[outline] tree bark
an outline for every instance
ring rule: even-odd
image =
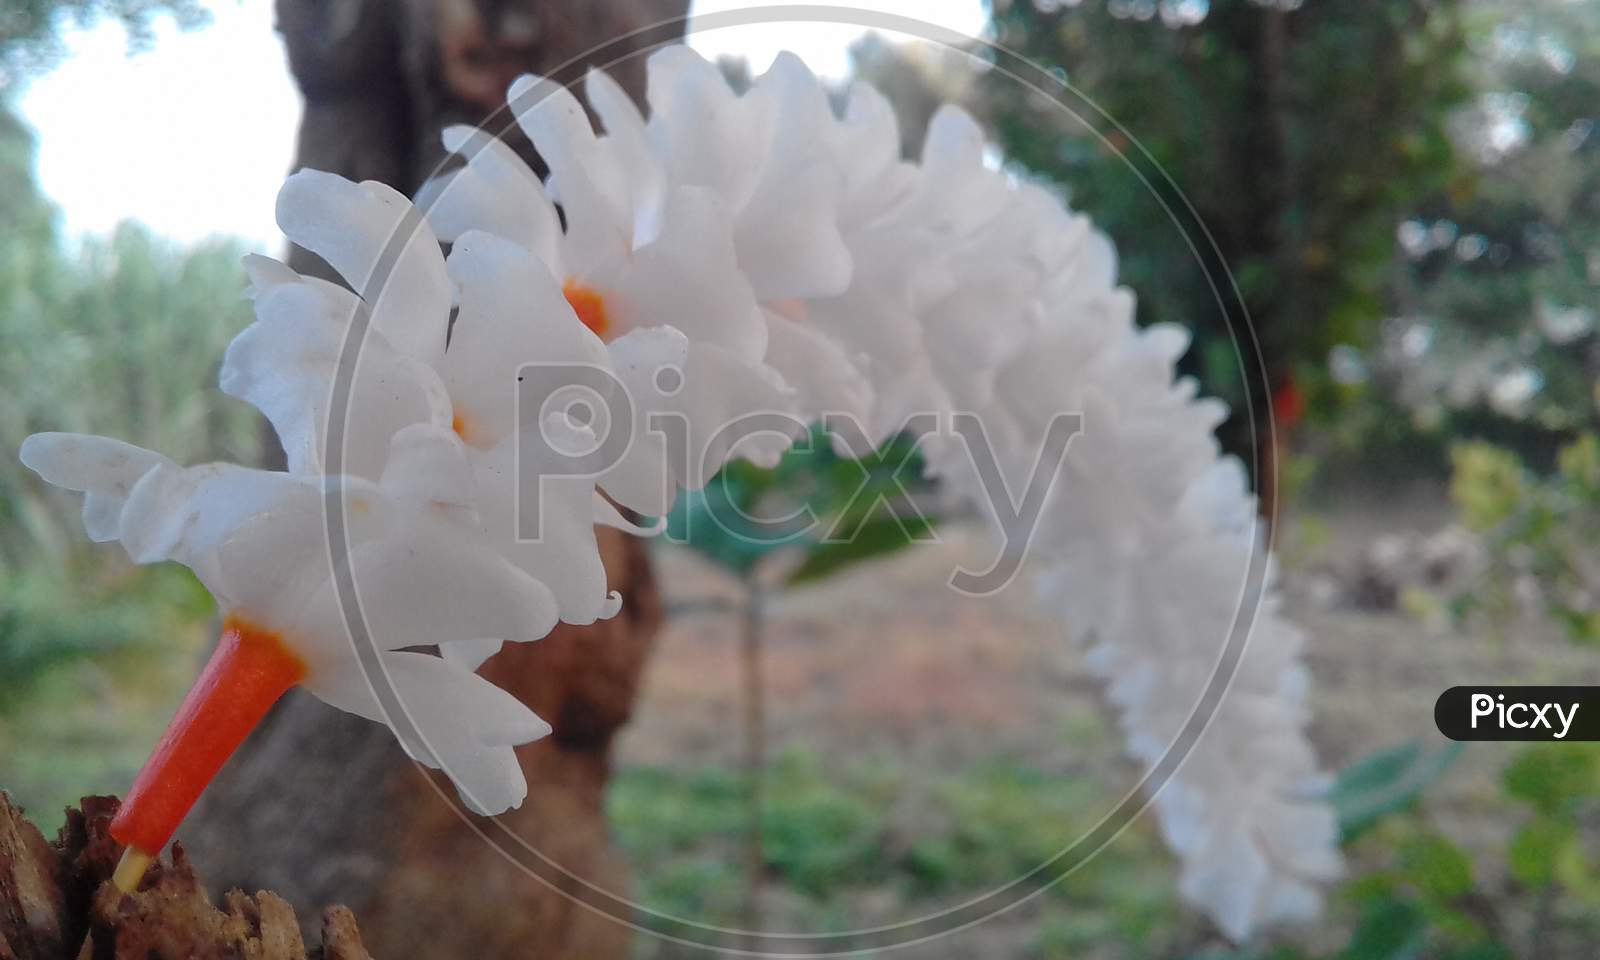
[[[510,863],[473,829],[495,833],[495,825],[459,814],[400,751],[388,729],[329,709],[305,694],[291,694],[225,769],[178,835],[220,885],[272,888],[306,917],[311,904],[339,901],[353,906],[377,956],[413,955],[421,943],[437,956],[527,956],[597,960],[627,954],[627,929],[574,903],[557,888],[572,878],[541,882]],[[278,26],[305,103],[295,163],[358,179],[378,179],[411,195],[444,158],[438,132],[450,123],[477,123],[502,106],[509,82],[522,72],[552,73],[586,52],[629,32],[686,13],[687,0],[537,2],[533,0],[277,0]],[[643,665],[662,614],[644,544],[613,530],[599,531],[610,586],[624,595],[620,616],[582,629],[565,625],[537,643],[509,645],[481,671],[554,724],[555,735],[518,751],[531,791],[522,808],[499,818],[500,824],[576,878],[622,894],[626,875],[609,842],[602,809],[613,737],[630,716]],[[637,99],[643,87],[643,55],[614,59],[671,38],[671,29],[603,47],[597,56]],[[320,259],[296,247],[289,263],[302,272],[330,276]],[[531,147],[512,130],[506,141],[533,163]],[[570,65],[555,75],[566,81],[582,75]]]
[[[349,909],[330,907],[322,916],[319,947],[308,954],[294,910],[280,898],[265,890],[251,897],[238,890],[229,891],[220,910],[207,898],[181,845],[174,846],[170,858],[154,863],[135,894],[123,895],[108,883],[121,849],[106,831],[118,805],[113,797],[86,797],[79,809],[71,810],[56,842],[49,844],[6,795],[0,792],[0,957],[9,960],[229,960],[246,956],[258,960],[371,960]]]

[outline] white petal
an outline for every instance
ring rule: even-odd
[[[874,399],[872,387],[858,366],[858,358],[853,357],[831,338],[802,322],[798,323],[768,309],[765,316],[769,332],[768,362],[797,393],[796,401],[799,412],[807,420],[819,420],[825,413],[848,416],[865,429],[869,423]]]
[[[553,196],[563,207],[567,238],[564,268],[581,277],[589,274],[600,264],[626,254],[632,247],[633,213],[624,173],[613,151],[602,149],[582,107],[569,90],[543,78],[525,74],[514,82],[507,97],[518,122],[551,169],[549,185]]]
[[[761,300],[830,296],[840,293],[850,284],[852,258],[837,225],[845,175],[825,141],[833,120],[821,85],[799,58],[788,52],[781,54],[745,99],[760,105],[768,100],[776,119],[774,137],[763,162],[760,179],[747,200],[738,207],[735,233],[740,263]]]
[[[505,641],[498,639],[478,639],[449,642],[440,645],[440,656],[450,663],[465,670],[476,671],[481,665],[500,651]]]
[[[621,460],[598,478],[598,483],[612,499],[645,516],[666,516],[676,498],[678,480],[668,464],[666,444],[661,425],[652,423],[651,414],[666,409],[659,378],[669,378],[680,383],[689,348],[688,338],[674,327],[651,327],[634,330],[606,344],[613,368],[633,409],[633,439]]]
[[[693,341],[715,344],[739,356],[758,361],[766,352],[766,333],[752,288],[739,269],[728,216],[714,192],[697,188],[678,188],[670,194],[663,216],[659,240],[639,250],[614,279],[607,292],[624,329],[668,325],[676,327]]]
[[[321,671],[306,681],[307,688],[333,706],[378,722],[388,722],[408,754],[421,763],[444,770],[455,783],[465,803],[478,814],[492,815],[520,805],[526,794],[526,782],[511,746],[539,739],[551,732],[549,725],[505,691],[486,680],[440,658],[422,653],[399,652],[382,655],[383,672],[372,681],[389,685],[403,715],[386,718],[364,674],[353,660],[341,669]]]
[[[776,129],[777,117],[771,103],[735,95],[718,68],[685,45],[667,45],[651,55],[647,63],[647,98],[651,112],[647,130],[666,167],[668,182],[712,187],[722,194],[734,211],[742,208],[754,191]]]
[[[313,575],[326,577],[325,498],[322,480],[225,464],[210,464],[186,468],[160,466],[146,474],[130,493],[123,515],[121,538],[130,556],[140,564],[172,559],[191,568],[223,606],[276,629],[292,615],[285,603],[293,599],[291,587]],[[367,488],[350,486],[353,495]]]
[[[665,437],[647,427],[636,435],[620,460],[597,478],[597,484],[611,498],[644,516],[662,517],[669,513],[676,499],[678,486],[676,478],[669,466]],[[649,410],[639,412],[640,423],[647,422]]]
[[[659,220],[665,192],[665,177],[659,161],[651,149],[644,119],[632,100],[616,81],[600,70],[591,68],[585,79],[585,96],[607,132],[601,144],[610,150],[630,192],[634,219],[634,241],[636,246],[654,239],[659,231]]]
[[[468,165],[424,183],[416,199],[439,238],[449,243],[471,230],[482,230],[518,243],[552,266],[559,264],[556,259],[561,230],[559,219],[537,176],[508,145],[479,128],[456,124],[443,130],[441,138],[446,150],[465,157]]]
[[[296,271],[280,261],[260,254],[250,253],[243,256],[241,261],[250,282],[246,290],[246,298],[252,299],[263,290],[279,284],[299,282],[302,278]]]
[[[593,477],[562,473],[571,466],[569,461],[544,462],[537,444],[529,441],[521,454],[521,474],[518,470],[518,439],[511,437],[492,450],[472,454],[484,540],[519,568],[548,587],[555,597],[562,622],[587,624],[615,612],[607,588],[607,574],[599,555],[593,524]],[[548,420],[544,428],[554,432],[557,428]]]
[[[912,215],[925,218],[936,232],[948,238],[959,238],[1002,213],[1006,209],[1007,188],[1004,180],[983,167],[984,140],[981,128],[972,117],[959,108],[945,103],[930,118],[921,155],[921,175],[909,211]]]
[[[87,535],[97,543],[120,539],[122,510],[134,486],[147,472],[162,466],[176,469],[176,464],[164,456],[122,441],[99,436],[63,433],[38,433],[25,438],[18,454],[22,463],[52,485],[84,493],[83,520]]]
[[[772,368],[760,363],[750,363],[715,346],[691,344],[683,374],[682,390],[657,402],[686,418],[689,440],[688,463],[675,466],[681,487],[698,490],[730,459],[739,457],[765,467],[774,466],[796,437],[805,432],[806,424],[794,410],[794,392]]]
[[[436,238],[423,217],[403,195],[382,184],[371,181],[357,184],[336,175],[303,169],[287,179],[277,198],[277,219],[280,227],[292,241],[324,258],[373,308],[373,325],[401,351],[428,361],[436,359],[444,349],[452,293]]]
[[[450,510],[449,516],[476,526],[475,490],[471,465],[462,441],[453,430],[429,424],[414,424],[394,433],[390,446],[390,453],[380,480],[380,486],[386,496],[407,508],[417,510]]]
[[[847,236],[884,216],[911,194],[918,174],[916,167],[902,160],[899,126],[892,104],[870,84],[857,81],[850,86],[843,119],[835,127],[834,152],[840,163],[845,179],[839,213],[841,229]]]
[[[548,589],[459,528],[422,518],[393,533],[352,547],[346,561],[359,599],[362,617],[371,638],[383,650],[489,638],[528,642],[545,636],[556,622],[556,602]],[[308,601],[299,632],[307,646],[302,652],[314,671],[351,656],[348,627],[335,585],[328,581]]]
[[[257,322],[241,332],[227,348],[219,380],[223,392],[255,405],[271,422],[285,450],[290,473],[321,472],[329,427],[335,382],[342,369],[347,371],[342,416],[339,427],[342,472],[375,478],[386,458],[390,435],[407,423],[450,423],[451,407],[444,385],[429,367],[390,348],[381,334],[370,332],[365,343],[347,344],[347,330],[356,299],[345,290],[335,296],[311,283],[280,283],[264,290],[256,297]]]
[[[655,537],[666,530],[666,517],[658,515],[648,525],[629,521],[606,496],[597,491],[594,495],[594,522],[598,525],[608,526],[641,537]]]
[[[603,343],[577,319],[554,279],[535,257],[509,241],[477,231],[459,237],[449,259],[450,275],[460,284],[460,305],[449,348],[440,366],[456,407],[465,440],[481,448],[491,447],[516,427],[524,363],[583,365],[603,371],[609,362]],[[538,375],[561,375],[556,369]]]

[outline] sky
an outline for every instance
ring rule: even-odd
[[[200,30],[182,31],[166,21],[157,22],[153,46],[130,55],[123,29],[114,22],[65,33],[66,56],[54,70],[31,81],[20,99],[21,113],[38,134],[40,185],[60,208],[68,237],[108,233],[121,219],[138,219],[158,233],[188,244],[216,234],[236,235],[260,250],[276,254],[284,242],[271,217],[277,188],[289,168],[301,103],[286,66],[282,45],[272,28],[272,0],[208,0],[212,23]],[[864,31],[853,25],[759,24],[695,32],[689,42],[707,56],[744,55],[759,73],[782,48],[796,51],[821,75],[838,79],[848,72],[847,48]],[[848,6],[918,17],[966,34],[979,33],[985,21],[981,0],[860,0]],[[692,13],[708,13],[760,4],[737,0],[695,0]]]

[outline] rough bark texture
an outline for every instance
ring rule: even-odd
[[[263,890],[252,898],[237,890],[228,891],[219,910],[206,895],[182,847],[174,846],[170,858],[153,865],[136,893],[125,896],[108,883],[121,849],[105,832],[118,803],[114,797],[86,797],[79,809],[70,811],[55,844],[48,843],[5,794],[0,793],[0,960],[264,960],[370,960],[350,910],[332,906],[322,915],[321,946],[308,954],[294,909],[274,894]]]
[[[626,955],[628,930],[573,903],[554,887],[575,884],[558,870],[547,884],[508,862],[476,829],[498,836],[495,824],[468,820],[403,755],[386,729],[325,707],[297,692],[285,701],[227,767],[178,834],[217,883],[274,889],[306,917],[309,905],[334,901],[353,905],[378,956],[414,955],[419,942],[440,957],[530,956],[595,960]],[[306,103],[295,164],[385,182],[410,195],[444,158],[438,132],[450,123],[477,123],[500,107],[511,79],[530,70],[573,80],[583,66],[563,66],[593,47],[686,12],[687,0],[537,2],[518,0],[277,0],[278,25]],[[639,540],[603,529],[600,541],[612,588],[623,592],[622,615],[587,628],[562,627],[538,643],[512,645],[483,668],[485,675],[514,693],[555,726],[554,736],[518,751],[531,791],[523,807],[499,819],[517,838],[578,878],[621,893],[627,878],[609,843],[602,807],[612,739],[629,716],[660,613],[647,555]],[[643,87],[643,58],[635,56],[609,67],[637,98]],[[599,63],[667,39],[671,31],[656,31],[634,43],[602,47]],[[296,248],[289,262],[303,272],[327,274],[325,264]],[[527,141],[506,138],[532,161]]]
[[[338,172],[354,179],[378,179],[411,194],[445,156],[438,139],[441,128],[454,123],[478,124],[503,106],[508,85],[520,73],[535,72],[575,81],[589,64],[604,66],[637,97],[643,90],[645,53],[682,32],[669,21],[687,13],[686,0],[277,0],[277,22],[288,51],[291,69],[306,101],[297,150],[297,165]],[[531,147],[513,131],[508,140],[532,160]]]

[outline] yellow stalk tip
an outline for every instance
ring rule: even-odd
[[[124,851],[112,876],[112,883],[124,894],[130,894],[136,891],[141,880],[154,859],[154,855],[129,845]]]

